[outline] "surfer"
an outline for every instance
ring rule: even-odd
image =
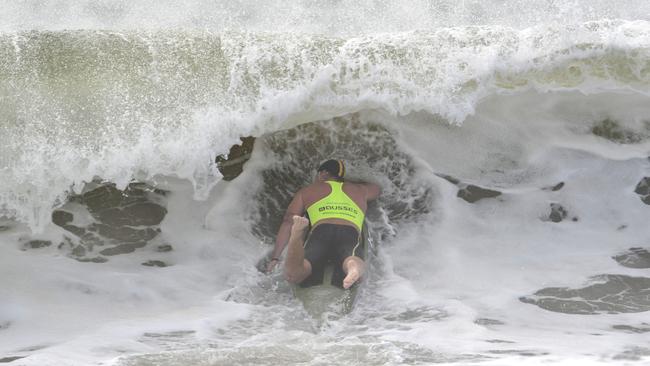
[[[342,270],[345,276],[341,285],[348,290],[364,273],[365,265],[363,255],[358,249],[368,201],[376,199],[382,191],[378,185],[371,183],[356,183],[344,182],[345,168],[342,160],[327,160],[318,168],[314,183],[299,190],[294,196],[287,209],[277,235],[275,246],[266,272],[271,272],[277,264],[284,247],[288,245],[284,271],[285,278],[290,282],[303,285],[318,282],[329,259],[333,260],[338,269]],[[306,243],[304,239],[310,223],[312,228]],[[302,217],[306,210],[309,219]]]

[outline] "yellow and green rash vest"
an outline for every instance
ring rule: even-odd
[[[324,219],[328,219],[332,218],[341,219],[352,222],[358,229],[361,233],[365,215],[363,211],[342,189],[343,182],[331,181],[326,181],[331,187],[331,193],[313,204],[306,209],[312,226]]]

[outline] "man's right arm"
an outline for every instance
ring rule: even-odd
[[[363,185],[366,190],[366,200],[369,201],[376,199],[381,193],[381,188],[379,185],[372,183],[363,183]]]

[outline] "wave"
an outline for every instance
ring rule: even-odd
[[[544,25],[521,30],[500,26],[472,26],[352,37],[258,32],[165,31],[104,31],[100,30],[15,32],[0,34],[0,97],[0,129],[4,140],[1,149],[0,207],[3,215],[13,217],[39,230],[50,221],[51,210],[65,201],[67,193],[79,193],[87,182],[100,178],[123,188],[132,180],[155,181],[158,176],[173,176],[191,180],[198,198],[204,198],[220,178],[215,159],[243,136],[259,136],[310,122],[374,109],[395,117],[423,112],[444,123],[460,125],[476,111],[477,104],[499,95],[577,91],[586,95],[610,92],[650,95],[650,24],[645,21],[604,20],[573,25]]]
[[[262,4],[253,0],[210,1],[206,0],[179,3],[173,0],[163,0],[153,3],[149,0],[118,0],[109,2],[94,0],[62,0],[33,3],[7,3],[0,15],[0,31],[36,30],[95,29],[139,29],[182,28],[265,32],[269,30],[290,33],[341,35],[355,35],[372,33],[401,32],[417,29],[427,31],[448,27],[482,25],[490,26],[499,25],[522,29],[543,23],[562,24],[573,24],[606,19],[647,19],[650,12],[649,4],[633,0],[619,0],[614,7],[611,2],[605,0],[583,1],[558,1],[532,2],[525,0],[466,0],[460,3],[450,0],[411,0],[407,6],[400,0],[362,0],[353,2],[329,1],[299,1],[288,4],[280,0],[270,0]]]

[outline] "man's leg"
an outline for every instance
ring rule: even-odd
[[[284,274],[287,281],[291,283],[300,283],[311,274],[311,265],[308,261],[304,259],[304,237],[309,225],[309,219],[299,216],[293,216],[293,223],[287,249],[287,255],[285,263]]]
[[[364,261],[360,258],[356,256],[349,256],[343,261],[342,266],[343,271],[347,274],[343,281],[343,287],[346,289],[350,288],[363,274],[365,270],[365,265]]]

